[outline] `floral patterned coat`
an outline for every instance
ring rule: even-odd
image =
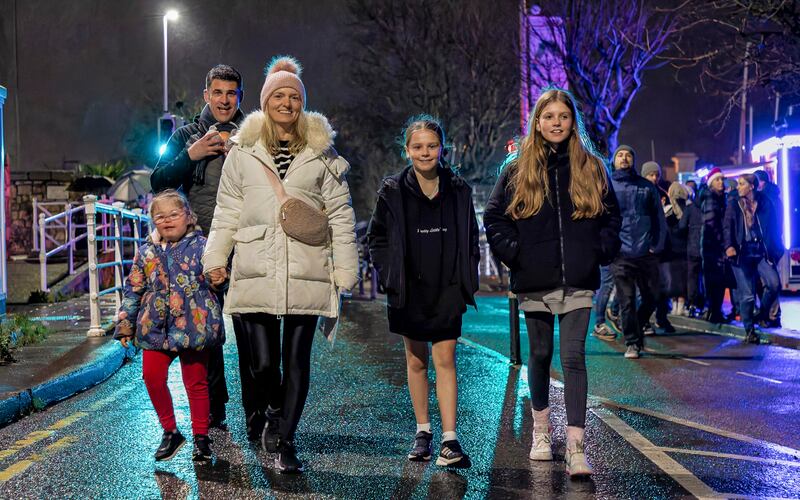
[[[166,248],[149,240],[141,246],[135,257],[125,285],[114,338],[135,335],[135,346],[147,350],[177,351],[186,350],[199,350],[224,343],[224,329],[220,304],[214,292],[210,290],[202,269],[201,258],[203,254],[206,240],[199,232],[190,231],[178,242],[168,244]]]

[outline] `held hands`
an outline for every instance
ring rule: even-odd
[[[725,252],[727,257],[731,258],[736,256],[738,254],[737,253],[734,247],[728,247]]]
[[[214,156],[226,153],[225,141],[224,141],[219,132],[215,130],[209,130],[205,135],[190,146],[187,151],[189,158],[193,161],[197,161],[210,156]]]
[[[122,345],[125,349],[129,347],[129,343],[133,338],[132,334],[131,336],[120,337],[119,340]]]
[[[228,276],[227,269],[223,267],[219,267],[208,271],[207,276],[212,286],[217,287],[223,284],[227,280]]]

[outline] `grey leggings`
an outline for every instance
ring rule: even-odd
[[[585,424],[588,386],[585,359],[585,344],[591,310],[590,308],[583,308],[558,315],[560,336],[560,355],[564,378],[566,412],[568,425],[583,428]],[[525,316],[530,348],[528,367],[528,379],[533,409],[539,411],[549,407],[549,391],[550,367],[554,349],[554,327],[555,315],[545,312],[526,312]]]

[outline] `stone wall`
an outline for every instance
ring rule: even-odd
[[[32,236],[33,224],[33,214],[32,201],[34,197],[39,201],[66,201],[69,194],[64,188],[73,180],[73,171],[43,171],[11,172],[11,187],[9,212],[8,216],[11,222],[7,239],[7,255],[27,255],[33,251],[33,240]],[[59,239],[64,239],[62,234]]]

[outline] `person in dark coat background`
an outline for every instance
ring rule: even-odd
[[[737,187],[739,198],[729,202],[726,208],[723,233],[723,242],[726,249],[726,255],[733,263],[733,271],[737,281],[738,300],[742,319],[746,333],[746,342],[758,344],[759,338],[755,330],[753,313],[756,292],[755,285],[756,279],[760,278],[764,283],[764,292],[760,299],[761,311],[769,311],[780,289],[780,279],[774,265],[784,254],[777,217],[774,212],[774,207],[767,197],[757,191],[758,179],[754,174],[744,174],[738,177]]]
[[[687,262],[688,228],[681,225],[681,221],[686,215],[686,209],[688,198],[688,189],[678,182],[673,182],[668,189],[669,203],[669,208],[666,214],[666,219],[668,228],[669,250],[668,258],[662,260],[662,293],[672,301],[671,314],[676,315],[683,315],[686,307],[687,287]]]
[[[708,304],[708,321],[715,323],[721,323],[730,321],[723,315],[722,308],[726,287],[734,287],[727,275],[727,270],[723,245],[723,223],[726,206],[726,199],[724,177],[721,170],[715,167],[709,173],[706,179],[706,188],[701,188],[700,203],[703,220],[703,228],[701,234],[702,262],[704,282]]]
[[[760,181],[758,191],[766,196],[773,206],[773,211],[776,217],[777,225],[782,237],[783,227],[783,204],[781,198],[781,192],[777,185],[771,181],[769,174],[764,170],[758,170],[754,173]],[[781,328],[781,320],[780,296],[777,296],[775,301],[769,312],[761,312],[759,324],[765,328]],[[761,282],[758,282],[759,287],[759,292],[761,292]],[[778,261],[774,263],[777,272]]]
[[[685,230],[687,235],[686,255],[687,259],[687,300],[688,308],[687,315],[691,317],[697,317],[702,313],[705,303],[702,280],[701,235],[703,224],[702,213],[695,197],[697,193],[692,191],[689,194],[684,211],[679,223],[681,230]]]
[[[619,168],[612,173],[612,181],[619,203],[622,220],[620,236],[622,243],[620,252],[611,267],[614,274],[618,300],[620,305],[620,318],[627,347],[625,355],[626,359],[636,359],[640,357],[644,344],[644,328],[656,307],[656,296],[660,291],[659,256],[664,250],[667,232],[666,223],[659,192],[653,183],[640,176],[632,165],[624,168]],[[636,308],[636,295],[637,287],[641,298],[641,304]]]

